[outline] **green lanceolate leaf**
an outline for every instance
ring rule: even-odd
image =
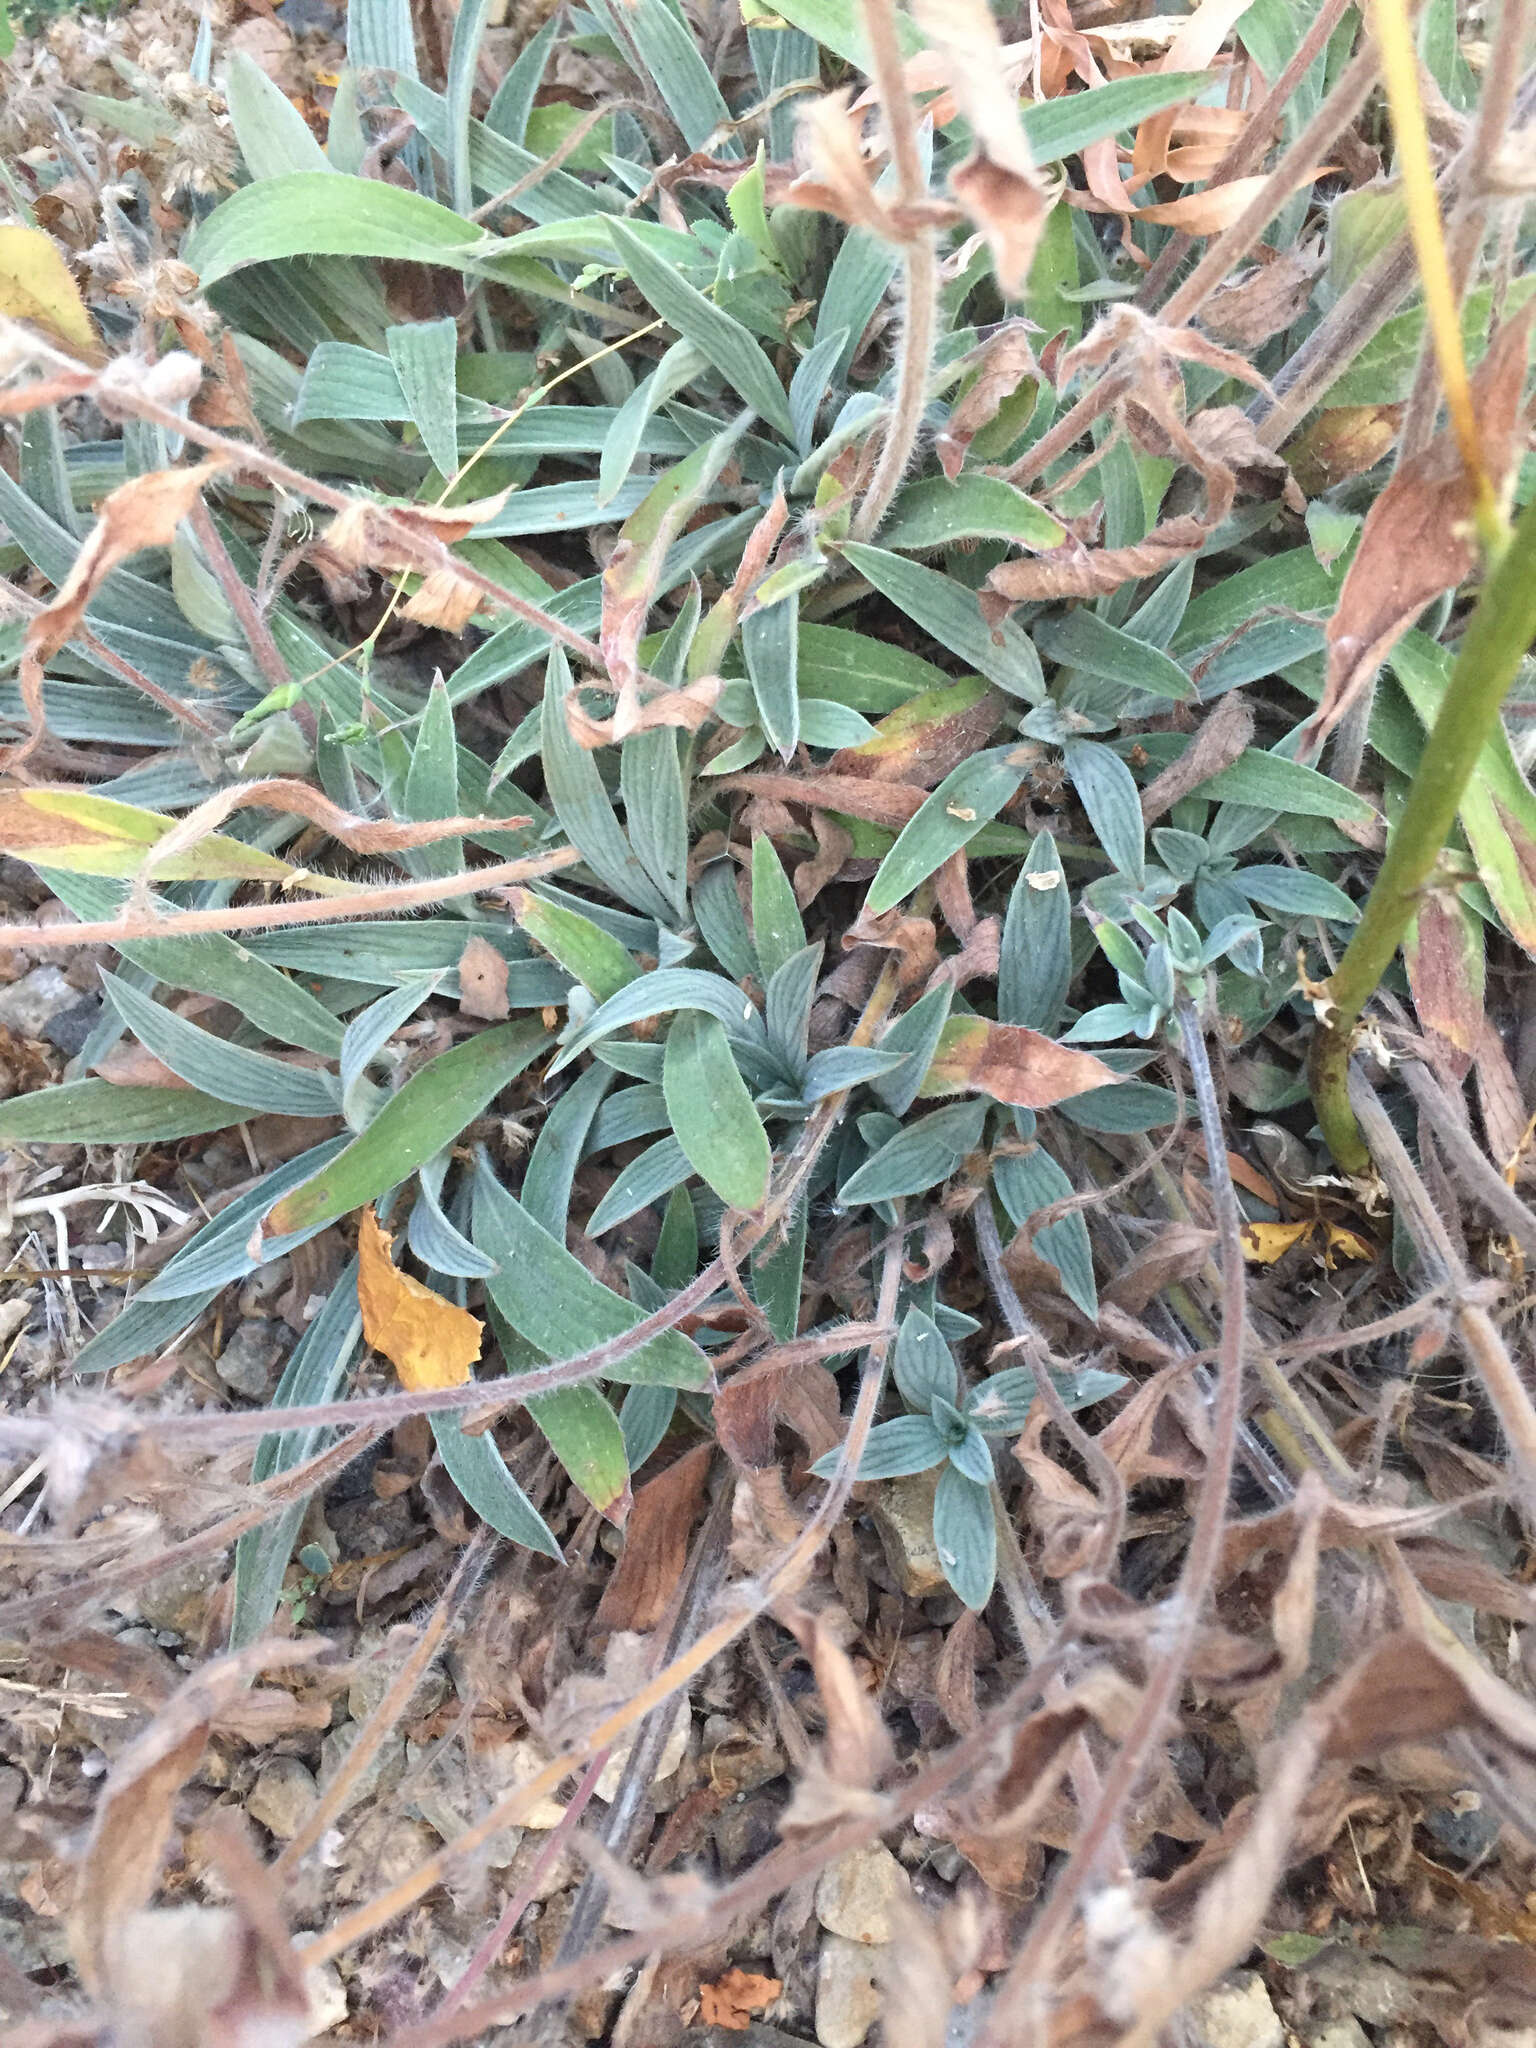
[[[1010,897],[1001,940],[998,974],[998,1020],[1050,1034],[1058,1027],[1067,998],[1072,972],[1070,932],[1071,902],[1062,865],[1051,834],[1041,832],[1034,841]]]
[[[856,1476],[862,1481],[906,1476],[929,1469],[946,1456],[945,1438],[926,1414],[901,1416],[871,1428]],[[831,1478],[840,1461],[839,1450],[824,1454],[811,1468],[817,1476]]]
[[[965,1157],[980,1141],[988,1104],[981,1100],[952,1105],[917,1120],[896,1133],[843,1183],[838,1196],[843,1205],[888,1201],[924,1192],[950,1176]]]
[[[934,1501],[933,1536],[948,1584],[968,1607],[979,1612],[989,1600],[995,1582],[997,1533],[990,1490],[947,1463],[939,1478]]]
[[[627,1494],[630,1467],[620,1420],[596,1385],[581,1384],[529,1399],[528,1410],[578,1490],[600,1512],[606,1513]],[[546,1364],[547,1356],[520,1337],[500,1307],[500,1295],[510,1289],[504,1277],[498,1276],[487,1282],[487,1314],[509,1375]]]
[[[614,220],[610,230],[615,248],[636,284],[658,314],[694,345],[716,366],[737,394],[776,430],[789,439],[793,431],[784,389],[771,364],[747,329],[696,290],[627,223]]]
[[[618,940],[582,915],[523,890],[514,899],[514,913],[521,928],[601,1003],[640,976],[641,969]]]
[[[1016,764],[1017,748],[1012,746],[987,749],[962,763],[943,780],[904,827],[884,859],[870,887],[866,909],[877,915],[895,906],[981,830],[1015,794],[1024,778],[1024,768]],[[1115,767],[1124,768],[1115,756]]]
[[[498,1092],[553,1042],[549,1033],[532,1021],[520,1019],[482,1032],[429,1062],[387,1102],[367,1128],[325,1170],[280,1202],[267,1218],[268,1235],[315,1229],[374,1200],[442,1151],[488,1106]]]
[[[850,565],[951,652],[1013,696],[1038,704],[1045,694],[1043,675],[1033,646],[1013,620],[1003,620],[996,628],[986,622],[975,595],[950,578],[880,548],[847,542],[842,550]]]
[[[212,1095],[216,1090],[243,1101],[248,1110],[269,1111],[305,1117],[335,1116],[340,1110],[340,1087],[333,1078],[239,1046],[201,1030],[118,977],[103,974],[103,988],[116,1011],[145,1046],[190,1085]]]
[[[1046,654],[1064,666],[1080,670],[1129,690],[1188,703],[1199,694],[1189,674],[1158,648],[1132,637],[1083,607],[1058,618],[1041,620],[1035,630],[1035,642]]]
[[[217,1099],[190,1088],[118,1085],[92,1078],[44,1088],[0,1104],[0,1144],[56,1143],[71,1144],[149,1144],[224,1129],[249,1117],[249,1108]]]
[[[952,1403],[958,1394],[958,1374],[953,1355],[933,1319],[920,1310],[910,1309],[902,1321],[892,1359],[893,1376],[904,1400],[918,1412],[926,1412],[935,1394]]]
[[[683,1011],[673,1020],[666,1042],[662,1084],[674,1134],[693,1168],[728,1205],[745,1211],[757,1210],[766,1197],[772,1150],[751,1096],[739,1072],[723,1027],[715,1018],[696,1011]]]
[[[575,1356],[606,1340],[624,1335],[643,1319],[640,1310],[603,1285],[507,1192],[482,1158],[477,1168],[475,1186],[475,1240],[495,1253],[500,1271],[496,1292],[498,1307],[518,1334],[551,1359]],[[672,1329],[650,1339],[616,1363],[606,1376],[621,1381],[646,1381],[686,1388],[702,1387],[709,1378],[707,1361],[690,1339]]]
[[[804,949],[806,942],[804,924],[794,892],[771,839],[765,833],[754,835],[752,853],[752,914],[753,938],[760,976],[765,983],[792,957]]]
[[[940,476],[909,485],[897,498],[881,531],[881,547],[894,552],[934,549],[973,539],[996,539],[1015,542],[1035,552],[1056,547],[1066,538],[1065,529],[1046,510],[1003,478],[967,471],[952,482]]]
[[[743,624],[742,639],[760,726],[785,761],[792,757],[800,737],[800,703],[797,674],[798,598],[793,593],[754,613]]]
[[[1119,872],[1139,886],[1145,880],[1145,834],[1137,787],[1128,767],[1110,748],[1096,741],[1072,741],[1063,749],[1066,768],[1101,846]]]

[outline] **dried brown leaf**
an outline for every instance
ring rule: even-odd
[[[0,764],[14,771],[34,752],[44,737],[43,666],[83,625],[86,609],[104,580],[121,561],[145,548],[169,546],[181,521],[191,512],[204,485],[225,466],[221,458],[183,468],[158,471],[135,477],[108,494],[100,506],[97,521],[49,605],[29,622],[19,669],[19,683],[29,726],[27,737],[0,755]]]
[[[929,790],[985,744],[997,728],[1007,704],[1001,693],[991,688],[979,691],[973,683],[963,682],[920,694],[878,721],[873,739],[831,755],[826,772]]]
[[[452,570],[439,568],[428,572],[402,608],[402,615],[407,619],[457,635],[466,629],[477,611],[486,601],[475,585]]]
[[[509,1017],[508,986],[508,963],[504,955],[483,936],[475,935],[465,945],[458,964],[460,989],[459,1006],[462,1014],[486,1021],[498,1021]]]
[[[325,545],[343,566],[378,571],[429,573],[441,567],[439,549],[457,543],[502,509],[509,493],[503,492],[455,507],[408,504],[381,505],[359,498],[334,517],[325,535]]]
[[[1040,1109],[1100,1087],[1115,1085],[1123,1078],[1094,1055],[1076,1047],[1062,1045],[1026,1027],[994,1023],[979,1017],[958,1016],[948,1019],[918,1092],[921,1099],[972,1091],[1015,1106]]]
[[[692,1449],[637,1489],[625,1527],[624,1549],[603,1592],[595,1617],[600,1627],[641,1632],[654,1628],[663,1616],[684,1571],[691,1532],[704,1502],[704,1492],[714,1447],[705,1443]]]
[[[974,437],[997,416],[999,408],[1028,379],[1039,379],[1041,373],[1030,338],[1038,332],[1032,322],[1016,318],[1003,324],[964,359],[964,368],[976,370],[975,378],[952,407],[948,420],[935,439],[935,449],[946,475],[953,481],[959,473]]]
[[[1220,287],[1208,299],[1199,316],[1202,327],[1218,341],[1242,349],[1254,349],[1295,323],[1306,309],[1324,257],[1320,243],[1310,241],[1280,252],[1270,262],[1258,265],[1243,278]]]
[[[330,1647],[327,1641],[283,1642],[267,1640],[215,1660],[185,1682],[145,1730],[116,1757],[104,1782],[80,1863],[70,1919],[71,1948],[84,1986],[94,1998],[111,1998],[116,1965],[133,1950],[123,1939],[130,1919],[151,1901],[172,1832],[177,1795],[200,1763],[212,1725],[258,1673],[271,1667],[303,1664]]]
[[[1113,549],[1091,549],[1076,539],[1032,558],[1022,558],[1000,564],[988,577],[981,594],[982,611],[994,619],[1004,616],[1013,605],[1028,601],[1106,595],[1129,582],[1156,575],[1186,556],[1197,552],[1208,542],[1215,523],[1186,514],[1163,522],[1137,544]]]
[[[750,2028],[752,2015],[762,2012],[778,1998],[783,1988],[781,1980],[745,1972],[734,1965],[717,1980],[699,1986],[700,2021],[703,2026],[745,2032]]]
[[[823,808],[900,831],[926,800],[927,792],[905,784],[876,784],[851,775],[802,775],[786,772],[765,771],[719,777],[715,786],[722,790],[742,790],[755,797]]]
[[[1326,626],[1327,666],[1323,698],[1304,730],[1306,743],[1314,752],[1357,694],[1369,685],[1394,645],[1433,599],[1467,581],[1479,558],[1473,523],[1473,493],[1454,433],[1448,428],[1419,453],[1402,463],[1367,515],[1335,609]],[[1535,307],[1528,307],[1500,329],[1473,377],[1473,403],[1481,434],[1484,466],[1496,492],[1500,490],[1519,446],[1517,430]]]
[[[1213,710],[1201,723],[1187,749],[1144,788],[1141,800],[1143,820],[1149,826],[1198,786],[1234,763],[1251,741],[1255,722],[1252,708],[1239,691],[1222,696]]]

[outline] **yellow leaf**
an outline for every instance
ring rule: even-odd
[[[45,232],[21,224],[0,225],[0,315],[31,321],[76,354],[100,363],[103,354],[95,326],[59,248]]]
[[[1276,1263],[1288,1251],[1311,1236],[1314,1226],[1311,1219],[1299,1222],[1245,1222],[1242,1227],[1244,1257],[1248,1262],[1265,1266]]]
[[[390,1258],[391,1235],[381,1229],[371,1204],[362,1213],[358,1242],[359,1264],[358,1293],[366,1342],[394,1364],[402,1385],[411,1392],[463,1385],[481,1351],[482,1326],[475,1317],[396,1268]]]
[[[1366,1239],[1346,1227],[1329,1224],[1326,1228],[1326,1261],[1331,1268],[1335,1259],[1340,1258],[1355,1261],[1372,1261],[1376,1256],[1376,1248]]]

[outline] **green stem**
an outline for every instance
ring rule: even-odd
[[[1355,1026],[1401,942],[1453,824],[1464,793],[1524,655],[1536,636],[1536,503],[1528,504],[1483,590],[1460,647],[1448,687],[1362,918],[1327,989],[1331,1010],[1313,1042],[1309,1077],[1320,1124],[1337,1164],[1346,1172],[1363,1172],[1370,1160],[1348,1096],[1348,1064]]]

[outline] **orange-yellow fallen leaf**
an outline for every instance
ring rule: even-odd
[[[1311,1237],[1314,1226],[1311,1218],[1298,1222],[1249,1222],[1242,1225],[1243,1255],[1249,1263],[1264,1266],[1275,1264],[1291,1249]]]
[[[1309,1218],[1298,1222],[1245,1222],[1242,1231],[1244,1257],[1250,1263],[1265,1266],[1274,1264],[1297,1245],[1308,1243],[1320,1232],[1324,1260],[1331,1270],[1335,1260],[1368,1261],[1375,1258],[1377,1252],[1367,1239],[1346,1227]]]
[[[717,2027],[732,2031],[748,2031],[751,2015],[762,2011],[778,1997],[782,1989],[782,1981],[746,1972],[733,1965],[718,1981],[700,1985],[700,2023],[707,2027]]]
[[[1376,1256],[1375,1247],[1363,1236],[1343,1226],[1328,1224],[1324,1226],[1325,1244],[1325,1263],[1331,1268],[1336,1258],[1362,1262],[1373,1260]]]
[[[483,1331],[478,1319],[397,1269],[390,1258],[391,1236],[380,1227],[371,1204],[362,1213],[358,1242],[359,1264],[358,1290],[365,1341],[394,1365],[403,1386],[411,1392],[457,1386],[469,1380],[471,1364],[480,1356]]]

